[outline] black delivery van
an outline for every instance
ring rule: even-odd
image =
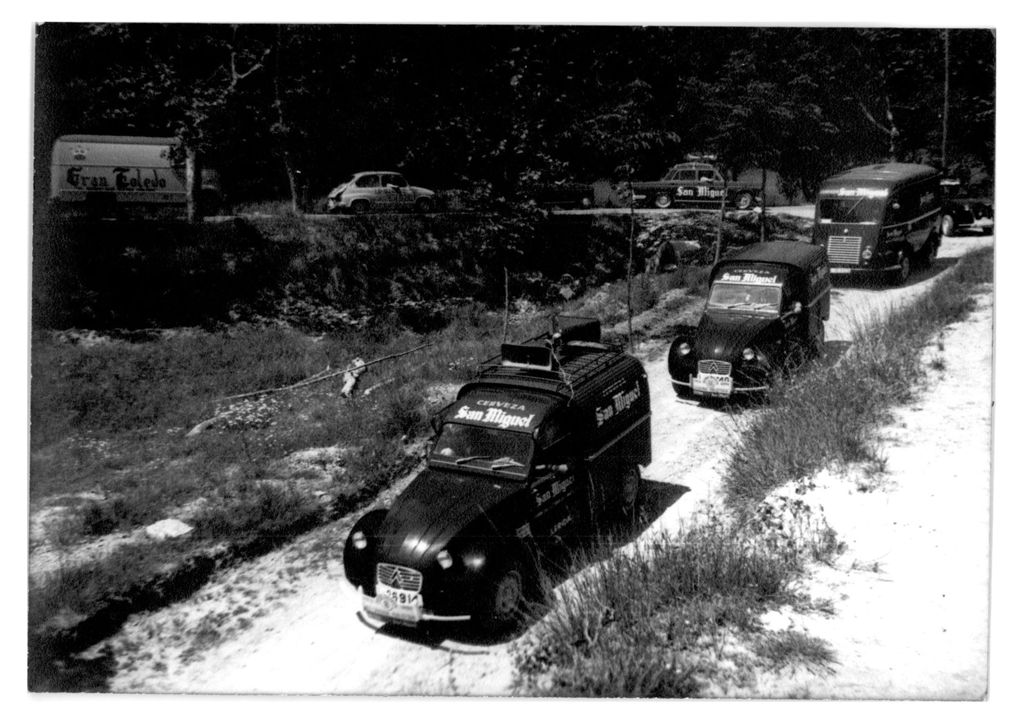
[[[854,168],[826,179],[821,186],[816,205],[812,242],[826,248],[832,274],[849,274],[861,272],[886,273],[894,284],[902,284],[909,276],[912,263],[924,268],[932,264],[941,242],[940,228],[942,212],[939,171],[927,165],[889,163]]]
[[[399,496],[389,510],[373,510],[357,522],[344,545],[344,568],[347,579],[362,591],[363,611],[374,618],[411,626],[430,621],[468,621],[485,628],[503,628],[518,619],[523,601],[539,586],[539,562],[554,545],[565,552],[567,543],[613,525],[630,525],[635,519],[641,467],[651,463],[650,405],[647,378],[641,362],[617,348],[600,343],[600,323],[592,318],[555,317],[552,332],[519,344],[502,344],[500,355],[482,364],[476,379],[463,386],[454,401],[435,420],[436,436],[425,468]]]
[[[795,370],[807,359],[821,353],[824,341],[824,324],[830,313],[830,275],[824,248],[803,242],[778,241],[754,244],[719,262],[712,269],[709,295],[704,312],[696,327],[686,326],[669,347],[668,366],[674,391],[681,398],[728,398],[737,394],[761,393],[767,390],[776,374]]]

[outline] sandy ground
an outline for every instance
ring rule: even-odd
[[[875,480],[832,470],[819,474],[805,500],[819,504],[848,549],[830,566],[816,565],[802,587],[813,598],[833,601],[835,615],[799,615],[787,609],[767,618],[776,630],[793,630],[823,639],[834,649],[836,659],[830,673],[787,671],[763,675],[757,688],[736,695],[893,699],[979,699],[985,696],[988,682],[990,478],[992,295],[979,296],[979,308],[967,321],[952,325],[922,353],[929,373],[928,389],[913,406],[898,410],[894,422],[879,431],[878,440],[887,462],[885,474]]]
[[[826,509],[838,517],[832,523],[848,541],[849,551],[833,568],[816,570],[806,585],[823,589],[815,596],[835,598],[835,617],[802,618],[782,611],[782,627],[799,627],[832,643],[837,661],[830,676],[800,672],[767,674],[751,696],[976,698],[985,686],[988,554],[988,396],[991,365],[989,328],[982,318],[961,326],[975,336],[964,341],[960,330],[951,330],[944,339],[946,370],[933,376],[931,393],[912,409],[899,412],[901,423],[881,433],[892,440],[887,481],[869,494],[854,496],[839,476],[834,485],[822,480],[816,490],[833,496]],[[356,594],[344,580],[339,558],[350,519],[319,529],[278,551],[215,576],[195,597],[159,611],[133,616],[120,632],[92,650],[112,657],[111,690],[125,692],[284,693],[498,695],[513,693],[513,646],[418,635],[363,622]],[[677,528],[707,501],[718,498],[719,473],[735,431],[735,422],[718,410],[680,403],[669,393],[663,345],[642,350],[653,393],[654,460],[643,475],[662,500],[664,511],[642,536],[654,535],[659,528]],[[991,236],[946,240],[936,272],[917,274],[901,289],[844,285],[833,290],[833,316],[826,328],[831,348],[841,354],[852,325],[922,292],[943,266],[940,260],[992,242]],[[949,494],[969,487],[978,503]],[[942,462],[941,454],[952,454],[956,464]]]

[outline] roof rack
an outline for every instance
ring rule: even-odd
[[[553,317],[552,322],[553,331],[536,336],[519,344],[503,344],[500,354],[483,361],[479,364],[475,383],[493,382],[536,389],[570,398],[574,396],[574,387],[608,368],[619,359],[621,351],[618,347],[601,343],[599,321],[591,318]]]

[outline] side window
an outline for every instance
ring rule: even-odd
[[[696,182],[697,178],[697,171],[693,169],[687,169],[679,171],[678,180],[685,182]]]
[[[903,223],[913,218],[917,215],[917,211],[919,200],[919,192],[914,188],[902,190],[890,197],[890,201],[887,206],[886,223]]]
[[[382,181],[382,185],[392,185],[398,187],[406,187],[407,183],[402,176],[395,174],[388,174],[383,176]]]
[[[356,180],[355,186],[359,188],[375,188],[380,186],[380,179],[378,175],[372,174],[370,175],[363,176]]]

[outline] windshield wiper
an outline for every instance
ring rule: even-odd
[[[853,217],[853,213],[856,208],[868,197],[862,195],[849,209],[844,211],[845,220],[849,223],[856,223],[856,219]]]
[[[491,466],[491,470],[497,470],[506,467],[518,466],[519,467],[524,467],[524,464],[508,457],[507,457],[496,460]]]
[[[474,455],[457,459],[455,462],[456,465],[461,465],[472,461],[492,458],[494,456],[486,455]]]

